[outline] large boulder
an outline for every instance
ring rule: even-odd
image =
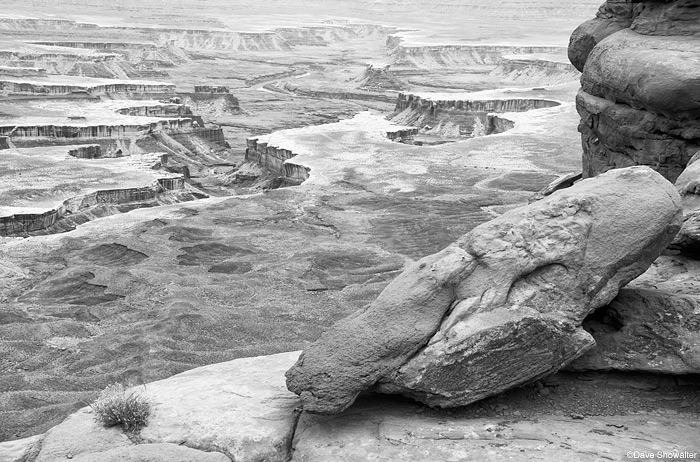
[[[583,73],[581,78],[582,88],[576,100],[581,120],[579,129],[582,135],[584,177],[593,176],[610,169],[638,165],[649,165],[670,180],[675,181],[693,155],[700,147],[700,86],[700,12],[695,1],[673,0],[665,2],[608,0],[596,18],[582,25],[572,35],[569,50],[570,59]]]
[[[360,392],[376,384],[379,391],[405,394],[434,406],[461,406],[554,372],[594,346],[594,340],[580,325],[588,314],[611,301],[621,287],[645,271],[677,233],[681,222],[680,198],[672,185],[647,167],[636,167],[612,171],[595,179],[589,179],[477,227],[454,244],[409,266],[376,300],[364,310],[336,324],[302,354],[298,362],[287,373],[287,388],[300,395],[305,410],[320,413],[337,413],[349,407]]]

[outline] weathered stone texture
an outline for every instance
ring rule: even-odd
[[[590,177],[610,169],[635,165],[649,165],[671,181],[675,180],[700,146],[700,12],[695,1],[679,0],[667,2],[609,0],[601,9],[596,18],[583,24],[572,34],[569,50],[570,61],[582,72],[582,89],[577,98],[577,108],[581,118],[579,129],[582,135],[584,177]]]
[[[588,314],[611,301],[621,287],[645,271],[673,238],[681,224],[680,198],[671,184],[647,167],[616,170],[557,192],[543,200],[509,212],[478,227],[441,252],[424,258],[409,267],[365,310],[336,324],[302,354],[297,364],[287,372],[287,386],[301,397],[305,411],[333,414],[347,408],[361,391],[379,382],[379,391],[405,394],[434,406],[449,407],[464,405],[554,372],[595,345],[592,337],[580,325]]]

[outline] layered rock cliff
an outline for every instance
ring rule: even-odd
[[[164,83],[126,82],[106,83],[91,85],[59,84],[50,82],[30,81],[20,81],[6,80],[0,82],[0,94],[7,95],[68,95],[78,93],[84,93],[93,96],[99,96],[114,93],[141,94],[173,94],[175,90],[175,85]]]
[[[460,99],[446,100],[402,93],[398,96],[394,114],[391,119],[395,123],[420,127],[424,133],[450,137],[466,137],[479,136],[500,133],[513,127],[513,122],[497,116],[491,113],[521,112],[537,109],[560,106],[558,102],[550,100],[525,98],[515,99],[502,99],[472,100]]]
[[[582,72],[581,88],[576,101],[581,120],[579,128],[582,137],[584,177],[593,176],[612,168],[634,165],[649,165],[670,180],[675,181],[694,154],[700,150],[700,37],[700,9],[694,0],[654,1],[608,0],[600,9],[596,17],[580,26],[572,35],[569,48],[570,61]]]
[[[393,64],[399,66],[412,66],[424,68],[441,67],[451,67],[481,65],[497,65],[507,61],[506,57],[515,55],[525,57],[532,56],[536,54],[558,54],[563,50],[556,46],[524,46],[502,45],[424,45],[406,44],[400,35],[392,35],[387,38],[386,46],[387,52],[393,59]]]
[[[184,177],[166,174],[147,186],[118,189],[101,190],[67,199],[58,206],[50,210],[40,213],[21,213],[5,216],[0,216],[0,236],[22,236],[53,231],[52,227],[59,231],[71,229],[78,223],[90,220],[89,212],[95,212],[95,208],[104,207],[108,205],[118,205],[144,203],[152,200],[156,204],[164,204],[195,199],[191,194],[169,197],[159,197],[164,193],[171,191],[182,191],[185,187]],[[101,210],[95,216],[104,216],[119,212],[122,210]],[[71,217],[70,222],[58,227],[59,222],[66,217]]]
[[[119,138],[142,137],[152,133],[170,129],[179,130],[190,130],[194,127],[192,119],[185,118],[165,120],[143,124],[126,125],[122,124],[108,124],[86,125],[77,124],[55,125],[6,125],[0,126],[0,135],[17,138]]]
[[[268,137],[248,138],[245,160],[259,164],[270,174],[276,178],[272,182],[273,187],[299,185],[309,178],[310,168],[288,161],[298,155],[290,150],[279,147],[269,145]]]

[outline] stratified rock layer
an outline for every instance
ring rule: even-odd
[[[380,381],[379,391],[406,394],[431,405],[446,407],[465,405],[556,371],[595,345],[591,336],[581,328],[581,322],[592,311],[613,299],[621,287],[646,270],[677,233],[681,221],[680,198],[671,184],[645,166],[611,172],[555,193],[539,202],[509,212],[472,230],[451,246],[408,267],[368,308],[336,324],[302,354],[297,364],[287,372],[288,389],[300,395],[305,410],[321,413],[338,413],[349,406],[360,392]]]
[[[582,135],[584,177],[593,176],[610,169],[635,165],[649,165],[670,180],[675,181],[690,159],[700,148],[700,17],[696,2],[681,0],[666,2],[643,1],[639,2],[609,0],[601,9],[596,18],[582,25],[572,34],[569,53],[572,63],[583,72],[581,80],[582,88],[577,98],[577,108],[581,118],[579,129]]]

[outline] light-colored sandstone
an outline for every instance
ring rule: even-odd
[[[35,462],[51,462],[70,459],[83,462],[95,461],[218,462],[233,460],[240,462],[272,461],[288,461],[291,441],[299,414],[297,408],[300,404],[298,398],[285,388],[284,373],[298,358],[299,351],[261,357],[245,358],[198,368],[146,385],[142,395],[152,403],[152,412],[147,424],[135,438],[131,438],[119,427],[106,428],[96,422],[91,408],[83,408],[46,433],[41,442],[39,454]]]
[[[601,417],[573,419],[569,416],[541,416],[535,419],[475,419],[434,417],[420,412],[420,407],[412,403],[387,402],[376,399],[362,402],[341,414],[333,416],[324,416],[304,414],[298,427],[293,462],[350,462],[377,461],[386,462],[401,461],[424,462],[489,462],[534,460],[549,462],[572,461],[591,462],[605,460],[626,461],[627,450],[656,454],[660,451],[670,452],[674,450],[698,452],[697,437],[700,427],[697,422],[647,416]]]
[[[543,200],[512,211],[479,226],[446,249],[412,264],[365,310],[336,324],[302,354],[297,364],[287,372],[287,385],[300,396],[307,411],[332,414],[346,409],[361,391],[379,382],[382,392],[405,394],[431,405],[445,407],[462,406],[554,372],[595,345],[592,337],[581,328],[582,319],[614,298],[620,288],[645,271],[673,238],[681,223],[680,199],[672,184],[646,166],[612,171],[555,193]]]

